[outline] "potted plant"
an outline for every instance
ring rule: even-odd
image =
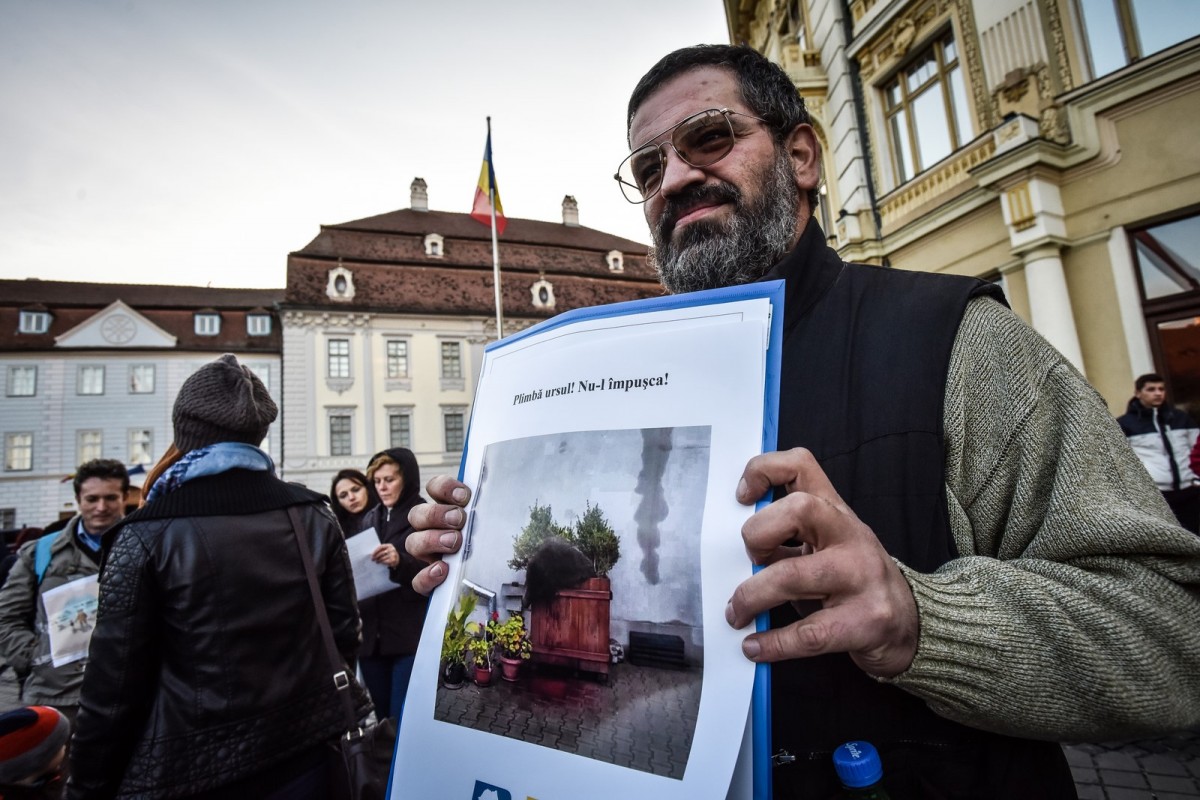
[[[492,664],[491,653],[493,646],[486,634],[471,638],[467,645],[467,649],[473,665],[475,682],[478,686],[485,687],[490,685],[492,677]]]
[[[465,675],[465,661],[469,635],[466,628],[468,618],[475,608],[477,600],[473,592],[464,589],[457,605],[449,614],[443,636],[441,655],[443,685],[450,689],[461,688]]]
[[[503,679],[516,682],[521,662],[530,658],[532,652],[532,648],[524,622],[523,616],[519,613],[514,613],[507,620],[500,622],[496,614],[488,624],[488,629],[492,636],[493,643],[498,653]]]

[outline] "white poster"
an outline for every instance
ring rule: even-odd
[[[98,601],[98,575],[84,577],[47,591],[42,594],[51,648],[50,653],[54,667],[59,667],[86,657],[97,615]]]
[[[485,353],[462,474],[473,491],[463,552],[449,559],[449,577],[432,597],[405,707],[393,771],[391,798],[584,800],[616,797],[691,798],[727,795],[746,731],[755,666],[741,655],[742,632],[729,628],[723,611],[736,586],[752,574],[739,531],[754,509],[735,502],[735,489],[746,462],[762,450],[772,304],[758,299],[586,319],[503,342]],[[442,664],[446,653],[485,662],[484,686],[473,681],[473,667],[460,679]],[[513,646],[514,680],[505,679],[503,645]],[[732,796],[749,796],[745,761]]]

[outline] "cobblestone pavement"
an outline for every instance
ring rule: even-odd
[[[700,692],[700,672],[686,673],[615,664],[609,686],[587,681],[546,678],[510,684],[500,681],[484,690],[469,684],[456,691],[439,689],[437,712],[438,718],[473,719],[477,728],[486,723],[493,732],[525,739],[540,726],[542,738],[533,741],[615,763],[619,756],[637,768],[665,775],[653,767],[673,769],[687,760]],[[1073,772],[1080,800],[1200,800],[1200,729],[1158,738],[1111,743],[1063,745]],[[605,698],[604,693],[632,682],[635,671],[645,671],[649,686],[659,686],[663,693],[633,698],[630,691]],[[11,669],[0,671],[0,712],[21,705]],[[555,713],[578,718],[556,738],[545,724],[535,722]],[[664,719],[687,718],[688,725],[672,724],[667,732],[645,730],[644,721],[651,720],[653,727],[665,727]],[[627,706],[620,716],[604,707],[624,698]],[[635,743],[634,731],[645,738]],[[680,728],[687,728],[686,743]],[[608,723],[596,719],[607,715]]]
[[[588,678],[576,678],[569,672],[525,665],[522,677],[515,684],[496,679],[485,689],[469,683],[454,691],[439,686],[435,714],[437,719],[523,740],[591,758],[673,778],[682,778],[689,755],[699,706],[702,675],[700,669],[661,669],[624,663],[612,665],[607,684]]]

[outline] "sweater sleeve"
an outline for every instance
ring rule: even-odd
[[[921,626],[918,651],[910,669],[890,681],[926,701],[936,713],[968,725],[1010,735],[1057,740],[1100,740],[1189,727],[1200,721],[1200,539],[1179,527],[1099,396],[1073,366],[1009,310],[989,299],[976,299],[967,308],[952,354],[944,404],[947,504],[959,556],[930,575],[903,568],[917,602]]]

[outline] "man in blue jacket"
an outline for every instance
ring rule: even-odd
[[[1200,427],[1190,415],[1166,402],[1165,380],[1158,374],[1150,373],[1138,377],[1135,382],[1135,395],[1129,402],[1127,410],[1118,420],[1134,451],[1146,468],[1182,526],[1194,533],[1200,532],[1200,480],[1190,467],[1189,456],[1200,434]]]

